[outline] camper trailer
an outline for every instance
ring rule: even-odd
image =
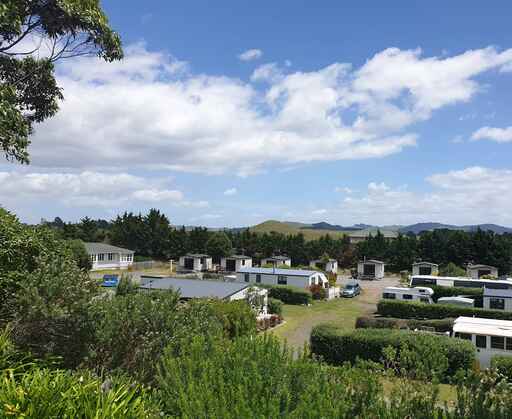
[[[431,288],[425,287],[404,288],[398,287],[386,287],[383,291],[382,298],[385,299],[401,300],[406,301],[418,301],[429,304],[433,304],[432,296],[434,292]]]
[[[492,357],[499,355],[502,356],[512,356],[512,321],[467,317],[460,317],[455,320],[453,328],[453,337],[470,341],[477,349],[476,354],[481,367],[488,368],[490,365]]]

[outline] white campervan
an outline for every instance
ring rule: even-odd
[[[383,289],[382,299],[391,299],[409,301],[418,301],[429,304],[433,304],[432,296],[434,292],[431,288],[425,287],[404,288],[398,287],[387,287]]]

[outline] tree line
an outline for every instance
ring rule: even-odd
[[[290,257],[295,266],[306,265],[312,260],[327,256],[336,259],[342,268],[353,268],[359,259],[366,258],[380,259],[387,263],[387,271],[398,272],[411,269],[411,265],[416,261],[422,260],[437,263],[443,267],[454,264],[460,268],[469,263],[482,263],[498,267],[500,275],[510,274],[512,263],[512,234],[499,235],[492,232],[479,230],[472,232],[449,230],[426,231],[418,235],[411,234],[399,234],[396,239],[386,239],[380,232],[355,245],[351,245],[349,237],[333,237],[328,234],[313,240],[306,240],[303,234],[287,235],[275,232],[267,233],[256,233],[248,229],[236,230],[212,231],[202,227],[187,229],[183,227],[177,228],[172,226],[168,217],[157,209],[152,209],[146,214],[136,214],[129,212],[119,215],[112,221],[96,220],[86,217],[75,223],[66,223],[57,217],[53,222],[43,222],[56,231],[62,239],[78,239],[88,242],[100,241],[134,250],[137,258],[150,258],[160,260],[176,259],[188,253],[207,253],[216,259],[236,253],[248,255],[256,260],[276,254],[284,254]]]

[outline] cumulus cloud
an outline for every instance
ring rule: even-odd
[[[507,224],[512,224],[512,216],[509,209],[512,205],[512,170],[504,169],[492,169],[479,166],[432,175],[425,180],[432,186],[432,191],[424,193],[419,193],[408,190],[407,186],[402,186],[393,188],[383,183],[370,183],[365,195],[345,198],[338,209],[345,218],[355,222],[369,222],[382,224],[397,223],[407,224],[422,221],[439,221],[457,224],[491,222]]]
[[[335,192],[343,193],[348,194],[352,194],[354,192],[351,188],[347,187],[335,187]]]
[[[184,206],[205,206],[200,203],[187,201],[181,191],[166,188],[166,181],[157,179],[148,179],[125,173],[105,173],[86,171],[78,173],[53,173],[19,172],[0,172],[0,202],[26,205],[30,202],[43,200],[54,205],[62,205],[68,207],[78,207],[101,208],[112,207],[119,208],[129,203],[170,204]]]
[[[490,140],[499,143],[505,143],[512,142],[512,127],[502,128],[495,128],[486,126],[479,129],[472,134],[471,139],[476,141],[479,140]]]
[[[329,212],[328,211],[327,209],[317,209],[312,211],[312,215],[323,215]]]
[[[237,188],[230,188],[224,191],[224,193],[225,196],[231,196],[236,195],[238,191],[237,192]]]
[[[65,99],[57,116],[37,126],[31,149],[33,165],[101,171],[107,168],[172,170],[208,174],[233,173],[244,176],[260,172],[274,166],[286,167],[310,162],[378,158],[401,152],[405,148],[417,145],[417,136],[412,130],[412,124],[429,119],[434,111],[448,105],[469,101],[482,88],[474,78],[492,69],[500,69],[512,61],[512,50],[499,51],[493,48],[473,50],[451,57],[423,57],[420,50],[387,49],[373,56],[359,69],[347,63],[335,63],[315,71],[303,72],[268,64],[255,70],[251,81],[245,82],[235,78],[192,73],[188,65],[168,54],[149,51],[143,43],[126,47],[126,58],[121,62],[105,63],[89,57],[66,61],[59,66],[59,82],[64,88]]]
[[[249,49],[237,56],[242,61],[249,61],[256,60],[262,57],[263,55],[263,51],[259,49]]]

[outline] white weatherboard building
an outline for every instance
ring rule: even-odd
[[[368,259],[370,260],[364,260],[359,262],[357,271],[359,279],[367,279],[371,280],[376,279],[382,279],[384,276],[384,271],[385,263],[381,261]]]
[[[432,297],[434,293],[432,289],[427,287],[401,288],[403,287],[386,287],[383,291],[382,298],[385,299],[401,300],[408,301],[418,301],[429,304],[433,304]]]
[[[482,368],[489,368],[492,357],[499,355],[502,356],[512,356],[512,321],[479,318],[467,317],[460,317],[455,320],[453,328],[453,336],[457,338],[464,339],[472,342],[477,347],[477,358]]]
[[[488,284],[484,286],[483,299],[483,309],[491,309],[508,311],[512,311],[512,288],[509,288],[505,285],[498,283],[503,281],[496,281],[495,280],[496,284]]]
[[[329,273],[337,273],[338,269],[338,264],[337,260],[334,259],[330,259],[326,261],[322,260],[318,259],[320,260],[314,260],[310,262],[310,267],[315,267]]]
[[[489,275],[494,277],[498,277],[498,270],[496,267],[487,265],[479,264],[471,265],[471,264],[466,267],[467,276],[474,279],[478,279],[483,276],[487,276]]]
[[[96,243],[86,242],[84,244],[92,264],[92,270],[111,269],[126,269],[133,264],[134,255],[134,251],[103,243]]]
[[[292,267],[291,266],[291,258],[286,256],[273,256],[271,257],[262,259],[261,262],[261,266],[265,265],[269,265],[271,264],[275,266],[276,267],[280,265],[284,265]]]
[[[241,269],[245,267],[252,267],[252,258],[248,256],[240,255],[234,255],[222,258],[221,259],[221,266],[222,270],[229,272],[237,272]]]
[[[412,275],[430,275],[437,276],[438,274],[438,268],[439,268],[437,264],[424,261],[419,261],[421,262],[417,262],[412,265]]]
[[[190,254],[180,257],[179,261],[179,265],[178,265],[181,270],[188,271],[200,272],[204,271],[208,271],[212,269],[212,259],[209,255],[201,254]]]
[[[328,280],[325,274],[317,271],[269,268],[243,268],[237,272],[237,281],[240,282],[271,285],[289,285],[304,288],[308,288],[313,285],[320,285],[328,289]]]

